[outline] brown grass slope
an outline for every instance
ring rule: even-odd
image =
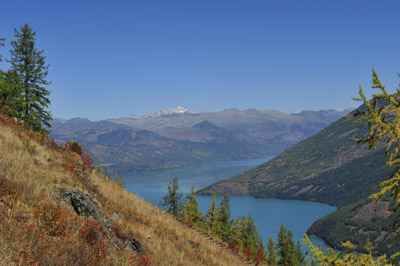
[[[80,158],[76,153],[54,145],[51,140],[44,136],[25,129],[20,125],[0,115],[0,265],[241,265],[246,264],[229,251],[210,241],[204,236],[192,229],[185,227],[164,211],[128,192],[101,174],[85,169]],[[93,218],[77,215],[72,207],[62,196],[62,191],[70,191],[73,189],[86,195],[105,212],[113,227],[112,233],[103,231]],[[115,238],[122,240],[131,239],[134,235],[146,252],[146,256],[127,250],[115,244]]]

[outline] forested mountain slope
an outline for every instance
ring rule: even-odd
[[[367,125],[360,123],[354,123],[355,118],[343,117],[320,132],[286,150],[271,160],[261,165],[246,171],[229,179],[220,181],[199,191],[198,194],[209,194],[213,192],[220,194],[226,192],[236,195],[251,195],[255,197],[289,199],[323,202],[340,208],[336,211],[315,222],[308,231],[309,234],[320,236],[331,246],[337,249],[342,249],[341,243],[349,240],[353,242],[358,251],[365,251],[365,245],[369,240],[374,244],[377,254],[394,254],[400,247],[400,239],[396,238],[393,226],[396,216],[391,214],[394,206],[386,201],[377,203],[367,198],[379,190],[378,184],[391,176],[394,170],[386,165],[388,159],[385,155],[384,143],[379,143],[376,149],[369,150],[367,145],[357,144],[355,140],[365,137],[368,132]]]
[[[229,192],[233,194],[246,195],[261,197],[316,201],[340,207],[364,198],[378,190],[377,184],[390,175],[391,171],[385,164],[387,159],[384,154],[383,145],[374,150],[368,150],[368,147],[356,143],[355,139],[365,136],[367,129],[365,125],[354,122],[353,118],[343,117],[320,132],[286,150],[271,160],[259,166],[246,171],[229,179],[218,182],[200,191],[199,194],[206,194],[214,191],[218,193]]]

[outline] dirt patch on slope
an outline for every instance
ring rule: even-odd
[[[389,202],[377,202],[373,201],[356,209],[353,213],[353,219],[359,219],[367,221],[370,221],[373,217],[386,218],[391,215],[391,213],[388,208],[389,208]]]

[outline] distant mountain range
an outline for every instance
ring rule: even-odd
[[[316,133],[337,119],[351,111],[351,109],[341,110],[302,111],[291,114],[287,114],[274,110],[263,110],[249,109],[242,111],[233,108],[218,112],[193,112],[181,107],[156,112],[140,119],[126,118],[104,120],[95,122],[84,118],[75,118],[67,120],[59,119],[53,120],[50,135],[61,142],[71,139],[79,141],[96,158],[101,159],[103,165],[107,165],[111,169],[120,171],[146,171],[173,168],[204,162],[240,159],[259,158],[277,154],[292,145]]]
[[[220,194],[227,192],[232,195],[249,195],[260,198],[271,198],[288,199],[323,202],[340,208],[337,211],[319,220],[309,229],[308,233],[323,237],[328,244],[337,249],[341,249],[341,243],[349,240],[356,245],[357,250],[362,250],[368,238],[373,242],[380,254],[392,254],[400,249],[400,240],[394,238],[395,234],[392,227],[396,217],[390,214],[394,206],[387,201],[376,203],[367,197],[379,190],[377,184],[390,177],[394,169],[389,168],[386,164],[387,158],[385,154],[384,143],[379,144],[376,149],[369,150],[367,145],[357,144],[355,140],[365,137],[369,132],[366,124],[354,123],[355,119],[343,117],[318,133],[289,148],[268,162],[239,174],[226,180],[222,180],[199,191],[199,195],[208,195],[214,192]],[[308,113],[309,116],[315,117],[315,113]]]
[[[191,113],[200,113],[195,111],[190,111],[184,107],[178,106],[175,108],[172,107],[167,109],[157,111],[146,115],[142,118],[151,118],[158,117],[164,115],[174,114]]]

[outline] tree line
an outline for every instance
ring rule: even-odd
[[[11,42],[10,58],[5,60],[10,64],[7,70],[0,69],[0,110],[1,112],[17,119],[35,131],[46,133],[46,128],[50,127],[49,122],[52,118],[51,114],[47,109],[51,103],[49,98],[50,92],[46,87],[51,83],[46,78],[48,74],[48,70],[49,66],[45,62],[44,50],[38,50],[35,43],[36,39],[36,32],[28,24],[24,24],[20,29],[14,29],[14,36],[16,39]],[[3,47],[5,43],[5,38],[0,38],[0,47]],[[3,62],[3,57],[0,53],[0,62]]]
[[[222,241],[228,244],[230,248],[236,252],[244,254],[248,259],[253,261],[258,265],[287,265],[296,266],[309,265],[306,261],[299,242],[295,244],[292,233],[282,225],[278,234],[277,243],[270,237],[265,248],[264,244],[253,219],[249,214],[247,217],[241,216],[231,219],[231,214],[230,199],[227,193],[224,194],[222,200],[218,202],[214,193],[212,197],[212,201],[209,205],[206,213],[202,213],[199,209],[199,203],[192,185],[191,190],[184,198],[182,192],[179,191],[178,178],[173,178],[167,186],[168,192],[160,203],[161,207],[182,220],[212,235],[217,237]]]

